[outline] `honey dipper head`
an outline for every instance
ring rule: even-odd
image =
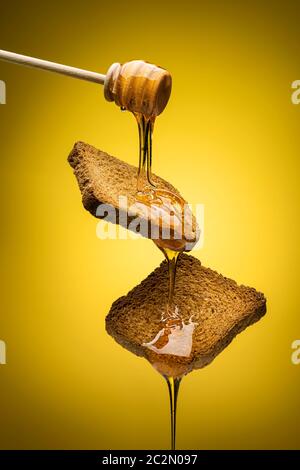
[[[134,60],[123,64],[115,63],[110,67],[106,75],[104,87],[104,93],[106,100],[113,101],[119,106],[135,113],[140,113],[147,117],[155,117],[163,111],[167,104],[171,93],[172,83],[172,79],[170,73],[166,70],[153,64],[148,63],[141,60]]]

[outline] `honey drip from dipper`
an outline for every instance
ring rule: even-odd
[[[171,412],[171,448],[175,450],[176,422],[176,405],[179,386],[181,379],[188,371],[184,364],[175,370],[165,367],[164,357],[172,356],[189,357],[192,351],[193,332],[196,325],[191,318],[187,323],[181,317],[179,309],[174,303],[174,295],[177,261],[180,254],[186,249],[185,228],[192,229],[192,215],[185,201],[178,195],[173,192],[162,189],[153,182],[152,173],[152,136],[156,117],[162,112],[168,101],[171,90],[171,75],[163,69],[141,61],[133,61],[122,65],[114,64],[109,70],[105,96],[109,99],[114,100],[120,107],[122,111],[128,110],[132,112],[137,120],[139,140],[139,162],[135,203],[148,220],[155,219],[159,221],[159,236],[153,240],[157,247],[162,251],[168,262],[168,273],[169,283],[165,306],[162,305],[163,312],[158,332],[152,340],[142,344],[149,352],[148,359],[152,364],[167,380],[170,398]],[[166,237],[164,230],[167,226],[169,231]]]

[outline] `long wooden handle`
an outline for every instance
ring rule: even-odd
[[[102,74],[73,67],[35,58],[28,56],[22,55],[7,51],[0,50],[0,60],[2,60],[14,63],[19,64],[51,71],[65,75],[80,79],[85,80],[96,83],[104,84],[106,76]]]

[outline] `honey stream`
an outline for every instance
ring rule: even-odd
[[[139,165],[137,187],[137,199],[148,206],[154,205],[163,206],[165,211],[178,213],[178,204],[181,218],[183,213],[182,204],[179,197],[172,192],[158,189],[152,181],[152,136],[154,125],[155,117],[146,118],[145,116],[134,113],[138,124],[139,142]],[[162,348],[168,343],[170,334],[174,326],[182,327],[182,322],[174,304],[174,294],[176,278],[176,267],[179,254],[184,250],[184,244],[179,240],[174,243],[177,249],[170,247],[170,240],[165,240],[162,238],[154,241],[158,247],[163,253],[168,263],[168,275],[169,281],[167,302],[165,314],[161,316],[163,325],[162,334],[155,344],[156,348]],[[171,440],[171,449],[175,451],[176,445],[176,419],[177,399],[181,377],[165,376],[168,387],[170,402]]]
[[[166,377],[169,393],[170,399],[170,403],[171,425],[171,450],[176,450],[176,417],[177,401],[180,383],[182,378]]]
[[[185,202],[178,194],[160,187],[153,182],[152,171],[152,136],[156,117],[164,108],[170,95],[171,78],[164,73],[164,80],[160,82],[158,77],[162,77],[162,70],[152,65],[147,66],[139,60],[124,65],[119,69],[118,76],[112,87],[112,94],[113,98],[123,111],[128,110],[134,114],[138,125],[139,145],[139,165],[135,201],[150,212],[150,220],[153,213],[158,221],[158,238],[150,236],[154,242],[163,253],[168,263],[168,292],[165,305],[162,305],[161,329],[152,341],[142,345],[158,354],[185,356],[190,354],[191,348],[191,341],[194,325],[191,321],[185,324],[174,301],[174,294],[176,279],[176,268],[179,254],[185,250],[186,243],[183,234]],[[179,376],[171,372],[167,374],[157,368],[167,381],[170,399],[171,411],[171,449],[175,450],[176,426],[176,408],[179,386],[183,373]],[[167,225],[171,231],[170,236],[164,236],[165,223],[166,219],[170,221]],[[156,88],[164,92],[161,96],[151,94]],[[152,95],[157,105],[151,106]],[[179,238],[173,235],[181,229]],[[137,92],[135,96],[133,92],[135,88]],[[143,86],[138,87],[139,82]]]

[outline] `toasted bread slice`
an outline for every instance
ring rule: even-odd
[[[206,366],[228,345],[237,334],[260,319],[266,313],[266,300],[263,294],[252,288],[241,285],[208,268],[203,267],[197,258],[181,253],[178,262],[174,299],[175,309],[173,326],[160,321],[165,312],[168,295],[168,269],[166,260],[143,281],[126,295],[114,302],[106,319],[106,331],[121,345],[138,356],[142,356],[149,360],[160,373],[167,376],[181,376],[193,370]]]
[[[84,207],[95,217],[102,218],[121,225],[132,230],[137,231],[135,222],[138,217],[141,221],[139,229],[140,234],[149,238],[158,238],[158,232],[160,235],[164,223],[168,234],[168,220],[162,220],[157,210],[148,210],[144,204],[138,203],[136,199],[137,189],[137,177],[138,171],[137,167],[133,166],[89,145],[82,142],[77,142],[69,156],[68,160],[73,169],[78,182]],[[177,219],[177,224],[170,232],[170,239],[184,242],[183,246],[185,251],[191,250],[199,238],[199,232],[195,218],[186,206],[184,230],[180,231],[181,225]],[[186,202],[175,188],[168,182],[153,174],[153,181],[162,194],[172,193],[181,201]],[[106,208],[114,210],[111,218]],[[99,210],[104,203],[104,210]]]

